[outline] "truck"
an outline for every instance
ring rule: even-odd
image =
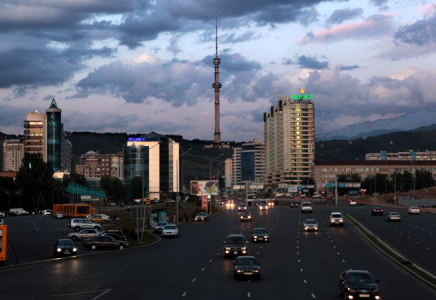
[[[25,210],[22,208],[13,208],[9,209],[9,215],[18,215],[16,216],[23,215],[29,215],[29,212]]]

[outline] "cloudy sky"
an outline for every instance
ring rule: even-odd
[[[46,111],[53,96],[61,109],[64,126],[67,131],[80,131],[146,133],[153,131],[165,134],[179,134],[187,138],[213,139],[214,127],[213,81],[214,71],[212,60],[215,53],[215,19],[218,19],[219,53],[221,60],[221,131],[223,140],[245,141],[263,137],[263,113],[277,104],[276,96],[297,93],[301,85],[315,98],[317,134],[327,134],[351,124],[395,117],[403,114],[436,108],[436,2],[421,0],[355,0],[351,1],[293,0],[13,0],[1,0],[0,5],[0,131],[9,134],[22,134],[25,115],[30,110]]]

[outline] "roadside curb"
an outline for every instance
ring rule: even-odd
[[[122,250],[106,250],[103,252],[97,252],[74,256],[58,258],[54,258],[23,263],[7,265],[0,267],[0,273],[1,270],[12,269],[40,264],[57,262],[65,260],[78,259],[84,258],[101,255],[113,255],[119,253],[122,251],[131,251],[140,250],[144,248],[152,246],[162,241],[162,238],[158,236],[153,233],[148,232],[157,238],[157,240],[150,244],[137,246],[126,248]]]
[[[393,261],[411,273],[434,289],[436,289],[436,276],[427,271],[421,267],[412,262],[399,253],[394,249],[387,244],[368,229],[351,216],[346,213],[342,211],[341,212],[343,215],[356,230],[360,233],[380,251],[388,257]]]

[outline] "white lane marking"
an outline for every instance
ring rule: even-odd
[[[333,240],[329,241],[332,243],[333,243]]]
[[[251,293],[249,291],[247,294],[248,297],[251,297]]]
[[[336,246],[333,246],[333,248],[336,248]]]
[[[35,230],[39,232],[40,230],[36,224],[32,221],[31,220],[31,224],[34,226]]]
[[[260,246],[260,249],[262,249],[262,246]]]
[[[315,299],[316,298],[315,294],[312,293],[311,295],[313,299],[314,298]]]
[[[215,254],[218,255],[220,255],[220,253]]]
[[[417,244],[420,244],[420,242],[417,242]]]
[[[187,293],[188,292],[184,292],[182,295],[182,297],[185,297]]]
[[[427,249],[427,250],[431,250],[428,246]]]
[[[196,280],[196,278],[193,278],[192,282],[195,282]]]
[[[209,263],[213,262],[211,261],[213,260],[209,260]]]
[[[339,251],[338,253],[337,251],[337,255],[340,255]]]
[[[204,268],[203,267],[201,271],[204,271],[206,269]]]
[[[406,237],[409,239],[411,239],[411,237]]]
[[[307,281],[305,279],[303,280],[306,285],[307,283]]]
[[[298,260],[299,264],[301,262],[299,258]]]
[[[300,268],[300,271],[303,272],[303,270],[304,269]]]
[[[299,252],[297,252],[297,255],[299,255]]]
[[[257,252],[257,255],[261,254],[259,253],[261,252]]]
[[[112,290],[110,289],[106,289],[108,290],[98,290],[86,292],[82,292],[76,293],[65,294],[53,295],[53,297],[65,297],[70,296],[83,295],[93,293],[103,292],[102,293],[92,299],[93,300],[97,299]]]
[[[101,294],[97,296],[90,300],[95,300],[99,298],[110,291],[112,290],[110,289],[109,289],[105,291]]]
[[[298,249],[299,247],[297,244],[296,248]]]
[[[345,261],[346,260],[342,259],[342,262],[345,263]]]

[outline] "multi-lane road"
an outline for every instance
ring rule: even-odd
[[[68,259],[0,270],[0,294],[3,299],[72,299],[76,300],[107,299],[299,299],[339,299],[338,282],[340,273],[348,268],[370,270],[380,282],[382,299],[436,299],[436,292],[390,260],[377,250],[348,223],[343,227],[329,227],[329,216],[332,210],[341,209],[353,215],[373,231],[380,229],[380,236],[391,229],[387,226],[399,225],[412,230],[405,218],[402,224],[383,225],[385,220],[369,217],[369,207],[338,207],[315,205],[313,214],[302,214],[299,208],[279,206],[266,211],[260,211],[254,207],[249,208],[253,215],[253,222],[239,222],[237,210],[226,210],[207,222],[182,224],[179,238],[166,239],[150,247],[111,252],[106,255]],[[260,280],[234,280],[232,272],[233,260],[223,258],[223,241],[228,233],[244,233],[248,239],[253,227],[265,227],[270,233],[272,242],[263,244],[248,243],[248,252],[262,263],[262,276]],[[302,223],[306,218],[316,218],[321,226],[319,232],[303,232]],[[422,214],[412,221],[425,224],[426,215]]]

